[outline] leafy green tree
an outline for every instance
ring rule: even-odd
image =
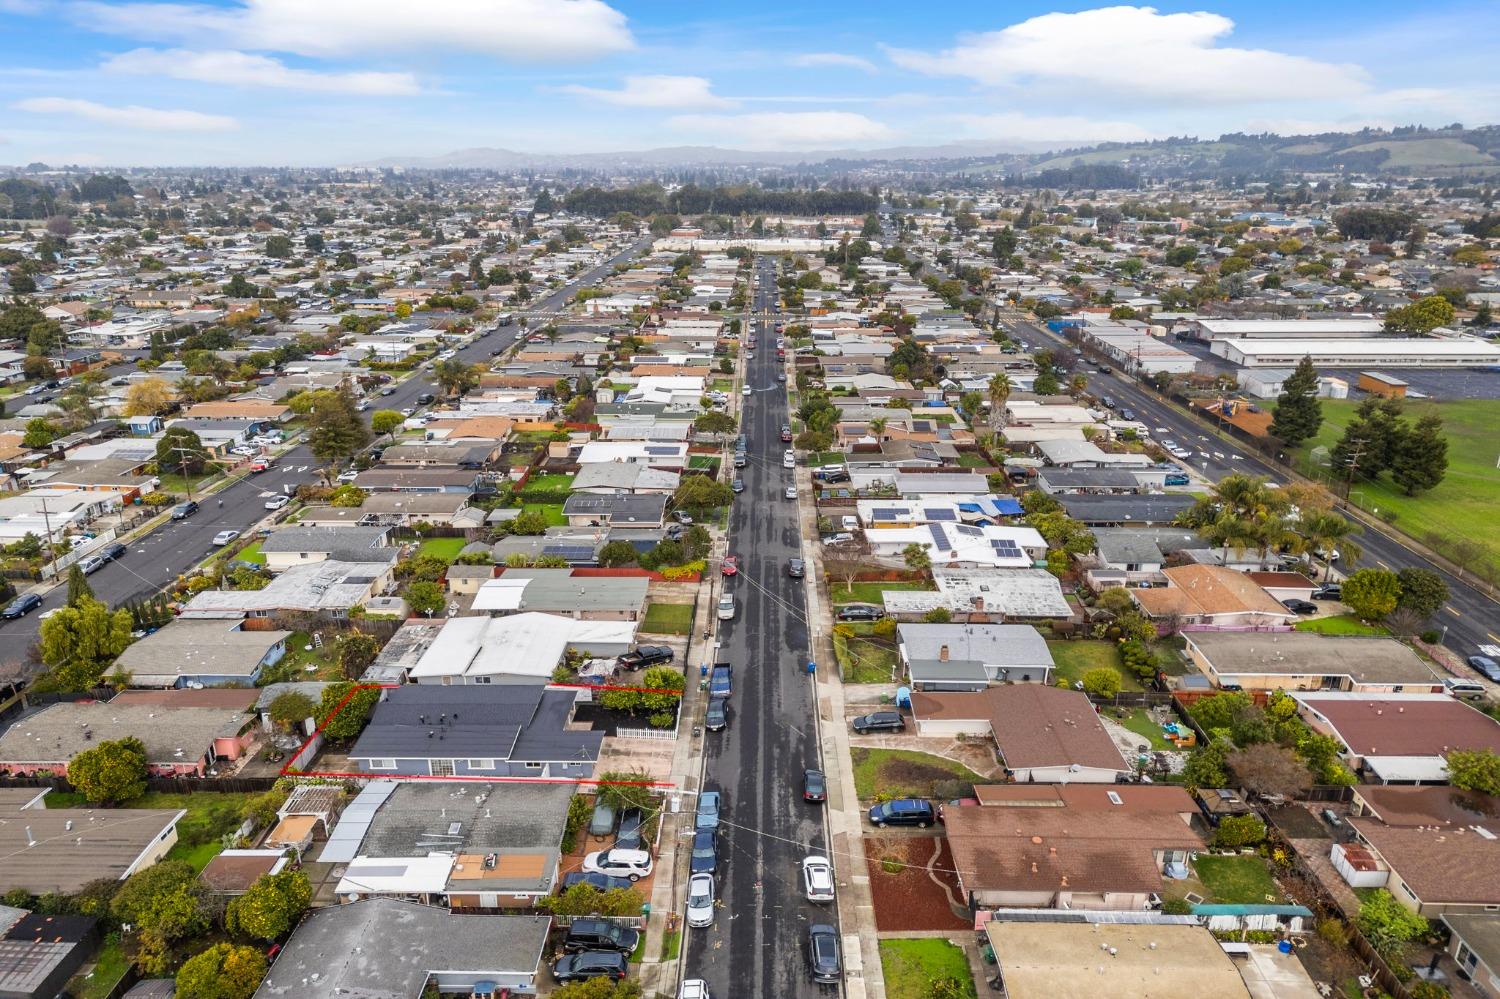
[[[1349,575],[1342,584],[1342,600],[1356,615],[1365,620],[1379,620],[1396,608],[1401,592],[1399,579],[1396,573],[1388,570],[1375,568],[1362,568]]]
[[[301,392],[288,402],[294,412],[305,418],[308,430],[308,447],[321,462],[330,464],[347,460],[369,443],[371,436],[357,408],[357,403],[349,392],[335,389],[321,389]]]
[[[279,940],[288,933],[311,903],[312,887],[306,875],[300,870],[285,869],[279,873],[264,875],[256,880],[245,893],[228,903],[225,924],[230,933],[270,941]]]
[[[545,534],[548,525],[545,515],[539,511],[523,511],[508,523],[509,533],[513,535],[524,536],[539,536]]]
[[[417,581],[408,585],[403,595],[409,607],[416,613],[430,617],[443,611],[446,605],[446,596],[442,587],[439,583],[427,581]]]
[[[1454,321],[1455,311],[1453,304],[1446,297],[1434,294],[1409,305],[1390,310],[1385,317],[1385,328],[1387,332],[1425,335],[1437,327],[1450,325]]]
[[[549,896],[544,900],[545,908],[555,915],[568,916],[638,916],[645,900],[639,891],[633,888],[622,888],[603,891],[589,884],[576,884],[560,894]]]
[[[1219,788],[1226,785],[1229,781],[1225,760],[1232,745],[1227,740],[1216,739],[1209,744],[1202,746],[1190,756],[1183,770],[1183,781],[1187,787],[1199,789]]]
[[[1434,571],[1415,567],[1407,567],[1396,571],[1400,591],[1397,606],[1410,611],[1422,620],[1430,618],[1438,612],[1449,598],[1449,591],[1441,576]]]
[[[340,668],[344,676],[349,679],[356,679],[373,663],[380,653],[381,645],[374,637],[362,632],[356,631],[344,636],[340,641],[338,647],[338,656]]]
[[[275,697],[268,707],[268,714],[272,721],[284,727],[298,725],[306,719],[314,717],[318,711],[317,706],[309,696],[299,691],[289,691]]]
[[[33,449],[45,448],[61,435],[59,428],[51,421],[42,417],[36,417],[27,422],[25,433],[22,439],[23,446]]]
[[[1198,700],[1189,707],[1189,712],[1202,728],[1212,735],[1217,730],[1229,731],[1233,727],[1236,717],[1247,710],[1253,710],[1254,706],[1252,698],[1244,692],[1232,691],[1223,691]]]
[[[438,362],[433,369],[434,378],[446,396],[461,396],[472,390],[479,384],[482,368],[465,362],[455,357]]]
[[[1273,411],[1274,417],[1268,431],[1289,447],[1295,448],[1305,441],[1316,437],[1323,420],[1320,400],[1318,396],[1318,375],[1309,356],[1304,356],[1292,373],[1283,383],[1283,390]]]
[[[1355,923],[1374,948],[1383,955],[1390,956],[1398,953],[1402,945],[1416,939],[1428,930],[1428,921],[1405,907],[1388,891],[1382,888],[1369,893],[1362,898]]]
[[[642,986],[637,979],[627,978],[616,981],[606,977],[599,977],[566,984],[551,991],[550,996],[554,999],[639,999],[643,995]]]
[[[1235,849],[1256,845],[1264,841],[1266,834],[1266,826],[1258,817],[1252,814],[1226,816],[1220,821],[1213,838],[1214,845],[1222,848]]]
[[[112,806],[138,798],[145,793],[148,763],[145,747],[138,738],[130,737],[120,740],[103,742],[74,756],[69,762],[67,774],[69,782],[81,793],[89,804]]]
[[[1474,750],[1454,750],[1449,752],[1446,758],[1448,781],[1452,786],[1465,790],[1480,792],[1490,795],[1500,795],[1500,757],[1489,749]]]
[[[1448,465],[1448,442],[1442,434],[1442,420],[1436,413],[1430,413],[1422,416],[1414,427],[1403,431],[1395,445],[1391,462],[1392,480],[1410,496],[1435,487],[1444,479]]]
[[[1373,478],[1390,467],[1404,426],[1400,418],[1404,407],[1402,400],[1397,398],[1381,399],[1372,396],[1361,402],[1332,451],[1331,456],[1333,467],[1348,480],[1356,477]]]
[[[267,959],[258,948],[219,943],[189,958],[177,972],[175,983],[177,999],[250,999],[267,973]]]
[[[680,701],[685,684],[683,672],[669,667],[656,666],[644,670],[636,690],[617,690],[605,691],[598,695],[599,702],[607,708],[635,713],[653,714],[660,712],[675,711]],[[646,690],[663,691],[659,693],[647,693]]]
[[[598,557],[599,564],[604,567],[612,568],[633,565],[638,559],[639,553],[635,547],[627,541],[617,540],[607,543],[600,551]]]
[[[167,429],[156,442],[155,457],[159,471],[187,475],[199,475],[204,469],[210,456],[196,432],[177,424]]]
[[[1099,667],[1085,671],[1080,681],[1083,687],[1084,692],[1090,695],[1107,698],[1111,698],[1118,694],[1122,685],[1122,680],[1120,672],[1110,667]]]
[[[205,901],[205,890],[197,877],[197,872],[187,861],[163,860],[128,877],[110,902],[110,912],[118,922],[131,924],[140,937],[142,949],[150,955],[147,962],[151,974],[161,973],[170,965],[170,944],[202,932],[209,924]]]
[[[395,431],[403,426],[405,418],[400,412],[388,409],[375,410],[371,417],[371,424],[373,432],[378,435],[388,434],[394,439]]]
[[[267,240],[265,246],[265,255],[278,259],[287,259],[292,255],[293,245],[289,237],[281,234],[273,234]]]
[[[101,601],[85,597],[75,606],[64,606],[41,624],[40,643],[43,662],[52,668],[51,681],[55,689],[70,691],[88,690],[97,684],[113,661],[131,642],[132,619],[130,613],[123,609],[111,612]]]
[[[698,512],[727,505],[732,501],[733,493],[727,484],[706,475],[688,475],[683,478],[674,494],[674,506],[679,509],[686,509]]]
[[[372,686],[357,687],[353,681],[340,681],[331,684],[323,690],[318,708],[317,715],[323,725],[322,731],[330,740],[347,741],[357,737],[368,721],[370,715],[379,699],[380,689]]]
[[[916,571],[924,571],[931,568],[932,560],[927,548],[921,544],[912,543],[904,547],[902,551],[903,561],[907,568]]]
[[[86,599],[95,599],[93,591],[80,565],[76,562],[70,567],[68,576],[66,606],[76,608]]]
[[[728,414],[711,411],[699,415],[694,421],[694,429],[701,433],[707,433],[721,436],[735,432],[738,424],[735,418]]]

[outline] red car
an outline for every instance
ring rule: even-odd
[[[728,577],[736,575],[738,571],[737,560],[736,556],[731,555],[725,557],[721,564],[721,571],[722,575]]]

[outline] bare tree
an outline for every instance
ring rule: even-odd
[[[1278,795],[1293,799],[1312,787],[1312,776],[1306,765],[1290,749],[1270,743],[1261,743],[1239,750],[1226,757],[1226,763],[1242,786],[1251,792],[1263,796]]]

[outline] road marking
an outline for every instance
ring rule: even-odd
[[[1452,614],[1457,617],[1461,617],[1462,616],[1461,612],[1450,606],[1445,606],[1444,609],[1448,612]]]
[[[1492,639],[1497,643],[1500,643],[1500,636],[1495,635],[1493,632],[1486,632],[1487,636]]]
[[[1388,565],[1382,561],[1376,558],[1376,564],[1382,568],[1389,569]]]

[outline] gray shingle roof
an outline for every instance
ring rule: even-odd
[[[596,760],[604,734],[590,731],[566,731],[562,728],[575,695],[571,691],[553,690],[527,685],[497,687],[410,685],[391,690],[377,705],[369,723],[349,754],[354,759],[386,758],[405,759],[450,758],[515,759],[522,744],[531,754],[526,759],[542,762]]]
[[[903,624],[898,626],[898,636],[910,663],[926,660],[939,661],[943,647],[947,647],[949,663],[968,661],[1003,667],[1052,665],[1053,659],[1039,631],[1028,625],[951,624]]]

